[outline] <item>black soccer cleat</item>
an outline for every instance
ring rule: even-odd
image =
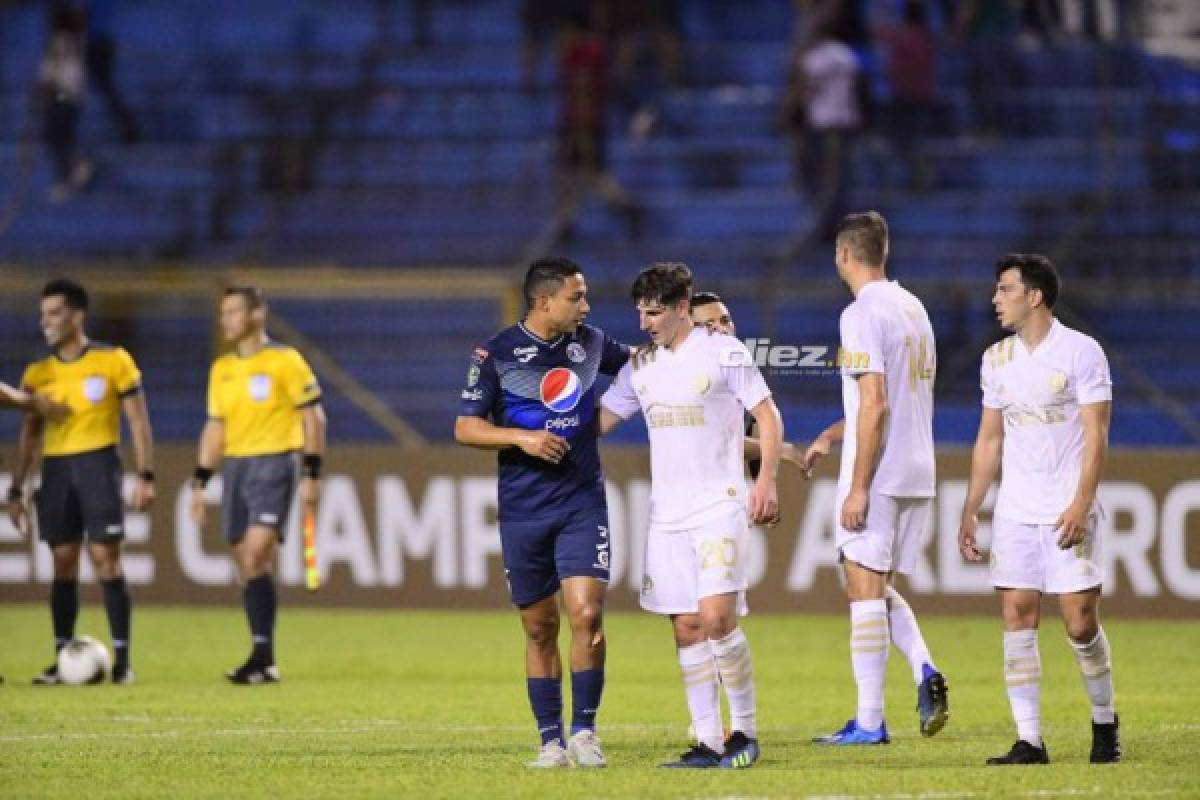
[[[272,664],[266,664],[250,659],[239,668],[226,672],[225,676],[231,683],[239,685],[257,685],[269,683],[277,683],[281,680],[278,668]]]
[[[135,673],[128,664],[115,666],[112,671],[111,679],[114,684],[123,685],[134,685],[136,678]]]
[[[660,764],[659,766],[665,768],[700,769],[711,768],[720,768],[722,756],[703,743],[698,743],[689,750],[679,756],[678,760]]]
[[[720,767],[726,769],[744,769],[753,766],[759,759],[761,753],[757,738],[751,738],[741,731],[734,731],[726,741],[720,763]]]
[[[1024,740],[1018,739],[1007,754],[990,758],[985,762],[989,765],[1038,765],[1049,764],[1048,752],[1044,743],[1039,747]]]
[[[57,663],[47,667],[39,674],[32,679],[32,685],[45,686],[60,685],[62,681],[58,674]]]
[[[922,736],[931,737],[937,734],[945,725],[949,715],[948,688],[944,677],[940,672],[931,671],[919,685],[917,695],[917,708]]]
[[[1114,721],[1108,724],[1092,722],[1092,746],[1090,756],[1090,763],[1118,763],[1122,757],[1122,752],[1119,734],[1119,719],[1114,715]]]

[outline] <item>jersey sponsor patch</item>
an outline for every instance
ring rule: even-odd
[[[568,368],[559,367],[547,371],[540,382],[540,399],[545,407],[558,413],[565,413],[574,409],[578,403],[583,393],[582,384],[577,374]]]

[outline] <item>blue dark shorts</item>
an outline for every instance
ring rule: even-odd
[[[557,593],[562,579],[572,577],[590,577],[608,582],[611,556],[607,510],[603,507],[535,517],[500,518],[499,522],[503,559],[513,604],[521,609]]]

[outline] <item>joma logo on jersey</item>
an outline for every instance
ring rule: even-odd
[[[545,407],[558,413],[564,413],[572,411],[577,405],[583,393],[582,388],[582,383],[577,375],[570,369],[561,367],[548,370],[541,379],[539,391],[541,401]]]

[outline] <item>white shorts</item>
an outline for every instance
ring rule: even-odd
[[[915,568],[918,556],[927,543],[933,519],[933,497],[896,497],[875,493],[870,495],[865,528],[860,531],[849,531],[841,526],[841,512],[846,493],[839,491],[834,509],[836,542],[841,557],[877,572],[896,572],[909,575]]]
[[[747,581],[745,572],[750,534],[746,510],[740,506],[697,528],[680,530],[665,530],[651,527],[646,538],[643,582],[639,600],[642,609],[661,614],[686,614],[699,612],[699,598],[738,592],[738,615],[748,614],[745,596]]]
[[[1097,533],[1096,514],[1088,516],[1088,532],[1081,543],[1065,551],[1057,545],[1058,533],[1055,525],[1025,524],[998,517],[994,518],[990,560],[990,581],[995,588],[1030,589],[1051,594],[1067,594],[1084,591],[1100,586],[1103,579],[1103,562],[1102,539]]]

